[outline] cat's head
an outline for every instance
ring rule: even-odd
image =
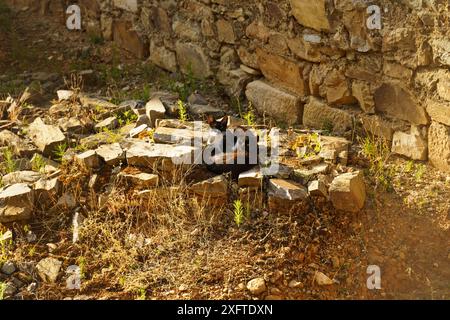
[[[224,132],[227,130],[229,118],[226,116],[219,120],[216,120],[214,116],[210,115],[207,118],[207,122],[212,129],[214,129]]]

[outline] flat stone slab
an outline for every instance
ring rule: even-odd
[[[159,167],[165,171],[173,169],[174,165],[189,165],[194,164],[194,156],[201,161],[202,149],[189,146],[176,146],[165,144],[154,144],[148,143],[138,140],[129,143],[126,149],[126,156],[128,164],[132,166],[145,167],[153,167],[154,165],[159,163]]]
[[[33,183],[39,180],[42,176],[42,174],[32,171],[17,171],[8,174],[2,177],[2,183],[5,185],[10,185],[20,183]]]
[[[158,185],[159,179],[158,175],[146,173],[137,173],[135,174],[122,172],[118,174],[118,178],[135,187],[148,188],[154,187]]]
[[[193,130],[187,129],[180,129],[164,127],[158,127],[153,134],[153,138],[156,143],[173,144],[194,144],[194,139],[198,139],[202,143],[207,141],[207,133],[202,134],[202,132],[197,132]]]
[[[263,180],[264,176],[261,172],[260,168],[254,168],[254,169],[244,172],[239,175],[238,182],[238,186],[242,188],[243,187],[262,187]]]

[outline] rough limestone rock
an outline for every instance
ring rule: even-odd
[[[428,156],[428,146],[426,133],[424,134],[420,132],[421,130],[415,126],[411,126],[411,133],[399,132],[395,132],[393,136],[392,147],[392,152],[398,154],[403,155],[414,160],[427,160]]]
[[[133,141],[126,148],[126,156],[128,164],[132,166],[143,167],[153,167],[156,169],[160,169],[164,171],[172,171],[177,166],[189,166],[197,161],[201,160],[202,153],[201,148],[197,148],[189,146],[176,146],[164,144],[151,144],[140,141]]]
[[[120,163],[125,161],[125,153],[119,143],[113,143],[115,144],[103,145],[101,146],[95,150],[96,154],[101,158],[102,158],[105,163],[110,166],[115,166],[120,164]]]
[[[444,125],[436,122],[433,122],[430,127],[428,134],[429,156],[429,160],[433,166],[443,171],[450,172],[450,127]]]
[[[156,126],[156,121],[159,119],[163,119],[165,118],[166,110],[165,106],[159,98],[154,98],[147,102],[147,103],[145,107],[147,117],[149,118],[152,126],[154,129]]]
[[[264,76],[273,83],[277,84],[299,95],[303,96],[308,94],[308,88],[305,79],[303,79],[303,67],[300,63],[292,61],[270,53],[262,49],[257,49],[258,64]]]
[[[304,26],[314,29],[318,31],[329,31],[331,28],[326,5],[327,5],[327,0],[308,1],[310,0],[291,0],[292,13],[299,23]]]
[[[243,187],[252,187],[261,188],[263,183],[263,179],[264,177],[259,167],[248,171],[241,173],[238,178],[238,186],[242,188]]]
[[[36,266],[36,269],[39,276],[44,282],[49,283],[56,283],[60,270],[62,266],[62,262],[54,258],[51,257],[40,260],[39,262]]]
[[[308,190],[303,186],[293,181],[281,179],[271,179],[269,182],[269,188],[268,193],[269,201],[268,201],[270,212],[289,213],[293,209],[304,211],[307,207],[305,202],[308,198]]]
[[[93,170],[99,169],[102,165],[103,164],[102,160],[95,150],[89,150],[81,154],[75,156],[75,160],[83,167],[87,169],[95,169]]]
[[[35,182],[39,180],[42,176],[41,174],[33,171],[18,171],[10,173],[2,177],[2,181],[3,185],[10,185],[20,183],[26,183],[30,184]]]
[[[20,137],[12,132],[7,130],[0,131],[0,146],[6,146],[12,149],[13,153],[17,155],[25,157],[32,156],[38,149],[30,143]]]
[[[117,128],[119,124],[119,123],[116,117],[112,116],[105,119],[95,125],[95,129],[97,132],[101,132],[105,130],[113,130]]]
[[[0,223],[6,223],[29,219],[32,215],[34,207],[34,193],[32,189],[26,184],[15,184],[11,186],[4,189],[0,192]]]
[[[355,213],[360,211],[364,206],[365,200],[366,198],[365,183],[361,172],[357,171],[356,172],[346,173],[336,177],[333,181],[330,187],[329,191],[331,200],[333,204],[336,209]]]
[[[299,124],[301,121],[303,109],[300,98],[282,89],[281,89],[262,81],[258,80],[248,84],[246,91],[247,99],[252,102],[253,105],[260,114],[266,113],[266,115],[290,125]]]
[[[247,288],[253,295],[257,295],[261,294],[267,290],[266,284],[264,278],[257,278],[250,280],[247,284]]]
[[[212,75],[209,60],[203,49],[195,44],[190,43],[176,42],[176,50],[178,62],[181,70],[185,73],[191,71],[194,76],[198,78],[206,78]]]
[[[228,200],[228,180],[222,175],[194,184],[190,189],[194,194],[200,198],[213,204],[226,204]]]
[[[303,119],[303,124],[312,128],[320,129],[324,129],[329,126],[332,126],[333,131],[342,133],[352,128],[353,126],[353,116],[346,111],[328,106],[325,102],[313,97],[311,97],[308,103],[304,106]]]
[[[399,85],[395,84],[385,83],[376,90],[374,95],[376,112],[384,113],[395,118],[408,121],[416,125],[427,125],[429,122],[425,109],[417,103],[411,92]]]
[[[146,173],[128,173],[123,172],[119,173],[118,178],[135,187],[144,188],[150,188],[154,187],[158,185],[159,179],[158,175]]]
[[[448,103],[432,100],[431,99],[427,101],[426,105],[426,109],[429,115],[433,121],[439,122],[448,126],[450,126],[450,102],[446,102]]]
[[[51,125],[46,125],[41,118],[37,118],[28,128],[27,135],[45,156],[54,156],[54,152],[58,146],[65,142],[65,137],[59,128]]]

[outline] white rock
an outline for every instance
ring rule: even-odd
[[[74,94],[75,93],[71,90],[58,90],[57,92],[58,100],[60,101],[69,100]]]
[[[247,283],[247,289],[254,295],[258,295],[266,291],[267,289],[265,281],[263,278],[255,278]]]
[[[426,138],[426,134],[422,134],[418,128],[412,125],[410,133],[406,133],[398,131],[394,133],[393,137],[392,146],[392,152],[398,154],[403,155],[414,160],[427,160],[428,156],[428,143]]]

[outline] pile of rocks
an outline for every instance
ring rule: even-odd
[[[89,187],[94,188],[103,197],[108,194],[109,186],[115,183],[122,183],[131,189],[142,190],[158,187],[164,179],[173,182],[178,175],[188,172],[194,164],[198,173],[191,180],[190,192],[196,197],[213,205],[225,205],[237,196],[245,203],[251,203],[257,208],[263,209],[267,201],[270,212],[285,213],[295,211],[306,212],[310,198],[321,197],[331,201],[336,209],[357,212],[364,206],[365,194],[364,182],[360,173],[347,166],[350,142],[342,138],[321,136],[315,133],[283,131],[280,136],[280,156],[272,161],[279,169],[269,175],[265,174],[264,166],[257,165],[250,171],[241,173],[237,181],[238,195],[232,195],[229,176],[223,175],[217,176],[208,171],[202,160],[203,152],[208,142],[209,126],[205,123],[178,120],[173,118],[177,107],[176,99],[168,93],[157,93],[146,103],[139,101],[127,101],[117,106],[101,98],[82,95],[69,91],[58,91],[59,102],[51,107],[43,117],[36,117],[29,126],[16,126],[0,132],[0,145],[14,154],[14,159],[2,159],[11,162],[14,169],[2,177],[3,186],[0,190],[0,223],[7,223],[30,219],[43,203],[49,209],[75,209],[78,205],[77,200],[62,187],[61,161],[66,163],[70,161],[89,177]],[[95,120],[65,115],[64,109],[74,108],[83,115],[83,110],[101,110]],[[308,149],[307,145],[291,147],[293,141],[310,141],[313,134],[315,140],[314,153],[299,155],[299,151]],[[199,104],[188,104],[193,119],[204,116],[203,112],[199,113]],[[201,97],[194,95],[190,101],[203,101]],[[205,111],[215,111],[204,103]],[[129,118],[123,123],[124,113]]]

